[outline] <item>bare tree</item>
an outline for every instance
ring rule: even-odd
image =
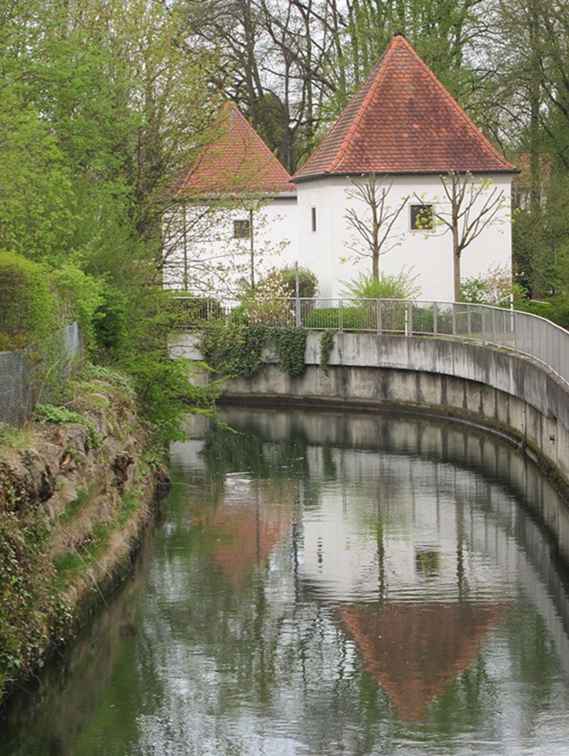
[[[452,237],[454,296],[455,301],[461,301],[461,263],[463,252],[484,230],[497,221],[497,216],[505,201],[505,191],[497,186],[492,186],[492,182],[487,178],[476,179],[471,173],[450,172],[449,174],[439,176],[445,198],[446,209],[437,210],[436,204],[432,206],[432,211],[423,215],[422,224],[425,229],[432,228],[436,221],[443,226],[445,233],[450,230]],[[423,198],[415,195],[420,202],[424,202]]]
[[[352,188],[346,193],[349,199],[355,200],[355,204],[347,210],[345,216],[348,225],[356,234],[355,241],[347,245],[358,257],[371,258],[372,266],[372,278],[379,280],[379,258],[401,243],[401,236],[393,238],[392,231],[408,200],[408,196],[403,197],[397,206],[392,206],[387,202],[393,187],[392,182],[384,183],[382,179],[375,174],[371,174],[352,183]]]

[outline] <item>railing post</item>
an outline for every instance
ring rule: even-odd
[[[381,304],[381,300],[378,299],[376,302],[376,324],[377,334],[382,334],[382,317]]]
[[[406,337],[409,336],[409,312],[407,304],[405,307],[404,314],[404,333]]]
[[[471,337],[472,332],[471,317],[471,308],[469,304],[466,305],[467,311],[467,332],[469,337]]]
[[[301,303],[299,296],[297,295],[295,298],[295,317],[296,327],[299,328],[302,326]]]
[[[408,331],[407,335],[413,335],[413,303],[409,301],[406,307],[407,311],[407,331]]]
[[[343,330],[343,300],[339,298],[339,305],[338,326],[338,330],[341,331]]]
[[[433,335],[437,335],[438,333],[438,306],[436,302],[434,302],[433,305]]]
[[[452,305],[452,335],[456,337],[456,305],[454,302]]]

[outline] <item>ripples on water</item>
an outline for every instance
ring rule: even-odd
[[[5,725],[5,754],[54,756],[228,754],[279,756],[289,754],[569,754],[569,605],[566,586],[552,557],[550,545],[528,510],[556,507],[555,494],[533,465],[499,441],[463,428],[392,417],[227,410],[226,420],[241,432],[208,431],[172,448],[174,486],[161,522],[130,581],[61,664],[44,677],[39,695],[15,704]]]

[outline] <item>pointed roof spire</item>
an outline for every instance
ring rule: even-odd
[[[364,173],[409,174],[438,174],[453,171],[479,173],[513,173],[517,170],[506,161],[470,119],[452,96],[418,55],[403,34],[396,34],[381,59],[371,72],[367,80],[351,99],[329,132],[304,165],[296,173],[292,180],[299,181],[330,175],[344,175]]]
[[[289,174],[251,125],[232,102],[226,102],[220,111],[216,138],[212,143],[204,148],[193,165],[179,184],[179,193],[196,195],[250,193],[276,194],[296,191]]]

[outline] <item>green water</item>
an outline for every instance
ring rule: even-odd
[[[556,495],[533,465],[500,441],[460,426],[403,417],[226,409],[224,418],[238,433],[193,426],[191,440],[171,448],[173,488],[130,580],[99,614],[77,644],[43,675],[37,690],[15,701],[1,727],[0,753],[15,756],[125,756],[357,754],[569,754],[569,592],[548,540],[532,512],[556,507]]]

